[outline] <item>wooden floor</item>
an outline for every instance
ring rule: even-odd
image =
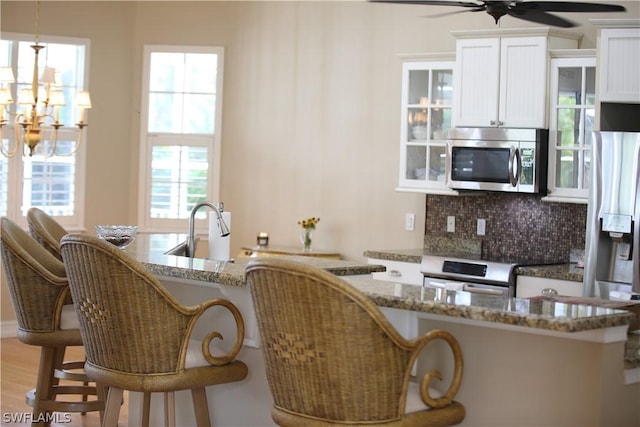
[[[0,387],[1,391],[0,402],[1,409],[0,420],[0,426],[15,427],[30,426],[30,422],[25,422],[24,413],[30,414],[32,408],[25,404],[25,393],[34,387],[41,348],[20,343],[17,338],[2,338],[0,342]],[[89,413],[85,415],[77,414],[60,414],[56,417],[59,422],[52,422],[51,427],[100,427],[99,413]],[[65,360],[81,360],[85,357],[81,347],[67,348]],[[127,397],[125,393],[125,403],[121,409],[118,426],[124,427],[128,425]],[[22,417],[23,422],[17,421]]]

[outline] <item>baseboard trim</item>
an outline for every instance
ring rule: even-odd
[[[0,338],[11,338],[17,336],[17,329],[18,325],[16,320],[9,321],[0,321]]]

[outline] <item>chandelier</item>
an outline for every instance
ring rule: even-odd
[[[0,67],[0,153],[6,157],[13,157],[21,148],[24,156],[27,152],[31,157],[39,151],[45,158],[57,155],[71,155],[76,152],[82,139],[83,129],[87,126],[86,119],[86,109],[91,108],[90,96],[88,91],[78,91],[75,98],[79,114],[75,143],[69,152],[62,154],[55,151],[58,138],[58,130],[65,125],[60,122],[60,108],[65,105],[65,97],[55,69],[51,67],[45,67],[39,75],[39,53],[45,46],[39,44],[39,30],[40,4],[38,0],[36,8],[35,41],[31,47],[34,53],[33,75],[30,88],[20,89],[15,106],[11,90],[11,84],[15,83],[14,75],[11,67]],[[5,136],[3,132],[5,127],[9,128],[9,124],[13,124],[14,136],[14,141],[12,145],[10,135]],[[49,149],[44,148],[47,142]]]

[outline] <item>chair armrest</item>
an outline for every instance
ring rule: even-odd
[[[233,361],[243,345],[245,332],[245,327],[243,318],[237,307],[231,301],[221,298],[217,298],[208,301],[200,305],[201,311],[195,316],[194,320],[200,317],[208,308],[220,306],[226,308],[232,315],[236,323],[236,339],[232,349],[226,354],[222,356],[212,356],[210,349],[210,344],[215,338],[224,339],[221,333],[213,331],[206,335],[202,342],[202,350],[204,358],[210,363],[214,365],[224,365]]]
[[[463,369],[463,361],[462,352],[459,344],[453,335],[446,331],[442,330],[432,330],[426,334],[411,341],[416,345],[413,361],[415,360],[424,347],[431,342],[440,339],[444,340],[452,350],[454,358],[454,375],[447,391],[440,397],[436,399],[432,398],[429,394],[429,386],[434,378],[441,380],[443,379],[442,374],[436,370],[432,370],[426,373],[422,378],[420,382],[420,394],[424,403],[433,408],[442,408],[452,403],[454,398],[458,391],[461,384]]]

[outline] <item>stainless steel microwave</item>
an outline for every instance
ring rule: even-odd
[[[547,187],[548,139],[548,130],[542,129],[471,128],[456,128],[448,130],[447,139],[446,177],[448,187],[458,190],[478,190],[546,194]]]

